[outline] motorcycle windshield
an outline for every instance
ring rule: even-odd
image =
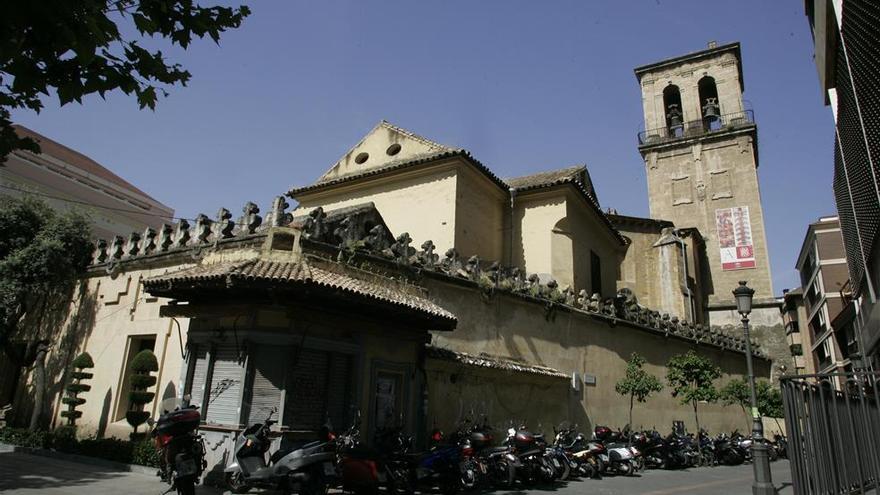
[[[160,409],[163,414],[187,407],[189,405],[188,401],[182,398],[169,398],[162,401],[160,405]]]

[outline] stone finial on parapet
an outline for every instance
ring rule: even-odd
[[[260,210],[256,204],[252,202],[247,202],[243,208],[243,215],[240,220],[241,231],[247,234],[254,234],[261,224],[263,219],[259,214]]]
[[[190,239],[190,226],[187,220],[183,219],[180,219],[177,226],[174,238],[174,243],[176,247],[184,247],[189,243]]]
[[[364,240],[366,247],[371,251],[380,253],[389,247],[386,238],[385,226],[381,225],[376,225],[371,228]]]
[[[576,303],[577,307],[581,309],[588,310],[589,304],[589,299],[587,291],[585,289],[581,289],[578,293]]]
[[[158,248],[161,252],[167,251],[174,243],[173,237],[174,235],[174,228],[170,225],[164,223],[159,233],[159,237]]]
[[[106,240],[102,239],[98,239],[96,242],[95,248],[93,256],[93,263],[96,264],[104,263],[108,258],[108,245]]]
[[[129,236],[125,249],[125,255],[128,257],[136,257],[140,250],[140,242],[141,238],[140,234],[136,232],[132,232]]]
[[[142,241],[141,250],[143,254],[152,254],[156,250],[157,246],[156,242],[157,234],[156,230],[148,226],[143,233]]]
[[[111,249],[110,256],[112,260],[120,260],[123,256],[125,252],[124,247],[125,241],[123,237],[118,235],[114,237]]]
[[[291,222],[292,216],[285,211],[289,206],[284,196],[277,196],[273,201],[270,211],[266,220],[268,227],[276,227],[285,226]]]
[[[317,241],[326,242],[327,230],[325,220],[327,216],[322,207],[318,207],[310,211],[302,227],[303,233],[303,237]]]
[[[409,264],[411,257],[416,253],[415,249],[410,246],[412,239],[407,232],[403,232],[396,238],[394,243],[388,248],[390,256],[399,263],[404,264]]]
[[[427,240],[421,244],[421,251],[417,254],[419,263],[424,267],[433,269],[440,257],[434,252],[436,248],[432,240]]]
[[[467,259],[464,269],[467,278],[474,281],[478,281],[480,277],[481,273],[481,261],[478,255],[474,255]]]
[[[197,244],[208,244],[211,233],[213,221],[208,218],[207,215],[201,213],[196,217],[195,232],[195,239]]]
[[[458,252],[455,248],[450,248],[445,252],[443,260],[440,263],[441,269],[447,274],[451,276],[456,276],[461,269],[461,263]]]
[[[339,243],[339,247],[345,247],[354,245],[356,241],[358,241],[357,227],[351,215],[347,215],[338,222],[336,227],[333,231],[333,236]]]
[[[234,236],[233,232],[236,224],[231,220],[232,216],[231,212],[225,208],[220,208],[217,213],[217,214],[213,229],[214,233],[214,239],[217,240],[230,238]]]

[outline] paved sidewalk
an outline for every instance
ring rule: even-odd
[[[169,487],[157,477],[139,473],[123,472],[110,468],[78,463],[46,457],[6,451],[1,451],[0,456],[0,492],[14,494],[60,494],[93,495],[111,494],[140,495],[159,495]],[[204,487],[198,487],[197,494],[204,495],[222,494],[222,491]]]
[[[42,493],[51,494],[90,495],[114,494],[135,495],[159,495],[169,487],[155,476],[139,473],[123,472],[103,467],[20,453],[0,451],[0,492],[19,495]],[[554,492],[559,495],[624,495],[671,495],[675,494],[696,495],[751,495],[752,465],[733,467],[701,468],[681,471],[649,471],[634,477],[606,477],[601,480],[587,480],[558,483],[552,486],[527,490],[485,492],[475,495],[540,495],[544,492]],[[788,461],[772,463],[773,479],[781,495],[792,495],[791,480]],[[219,489],[199,486],[196,492],[201,495],[218,495],[224,492]]]

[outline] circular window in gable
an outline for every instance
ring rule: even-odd
[[[401,151],[401,145],[396,143],[389,146],[386,151],[387,155],[392,156],[396,155],[397,154]]]
[[[360,152],[355,158],[355,163],[357,164],[361,164],[365,163],[368,159],[369,158],[369,154],[365,152]]]

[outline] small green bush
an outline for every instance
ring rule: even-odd
[[[153,443],[150,439],[134,442],[114,438],[77,440],[75,427],[63,426],[53,432],[45,431],[31,432],[25,429],[9,428],[0,428],[0,443],[4,443],[23,447],[45,449],[53,448],[58,451],[67,453],[99,458],[111,461],[129,464],[138,464],[151,467],[159,467],[159,459]]]
[[[130,409],[126,414],[126,420],[134,429],[133,438],[137,436],[139,426],[146,422],[150,415],[142,410],[144,406],[153,400],[155,393],[147,391],[158,379],[150,374],[158,369],[158,361],[152,351],[146,349],[136,354],[131,363],[130,385],[132,390],[129,394]]]
[[[67,418],[69,427],[75,427],[76,420],[82,416],[82,412],[75,409],[87,401],[83,398],[78,397],[78,394],[91,390],[91,386],[82,382],[92,378],[94,374],[83,371],[94,367],[94,363],[91,357],[87,352],[83,352],[73,360],[72,365],[73,370],[70,374],[71,382],[65,387],[67,394],[61,401],[68,406],[67,410],[61,412],[61,416]]]

